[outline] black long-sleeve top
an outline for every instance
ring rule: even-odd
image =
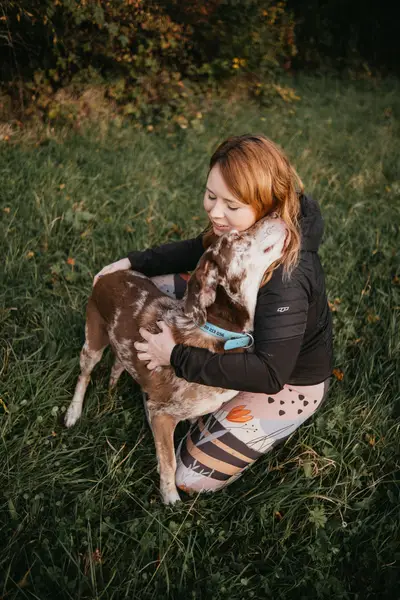
[[[196,383],[229,389],[275,394],[282,389],[284,384],[312,385],[322,382],[332,374],[332,324],[326,294],[323,270],[317,252],[323,235],[323,222],[318,204],[310,197],[304,195],[300,197],[301,209],[301,244],[300,259],[289,280],[283,280],[283,270],[281,266],[274,271],[270,281],[259,289],[255,313],[254,332],[255,347],[253,352],[215,354],[205,349],[186,346],[182,344],[175,345],[171,357],[171,364],[177,376]],[[201,235],[196,238],[167,244],[147,250],[128,253],[132,268],[150,277],[194,270],[204,250]]]

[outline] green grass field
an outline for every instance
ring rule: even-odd
[[[128,125],[92,124],[85,133],[45,132],[35,135],[23,134],[0,143],[2,191],[0,203],[2,259],[1,311],[0,476],[1,509],[0,536],[0,599],[212,599],[273,598],[277,600],[335,598],[358,600],[399,598],[400,525],[399,512],[399,310],[400,82],[354,83],[303,78],[296,85],[301,101],[264,110],[248,104],[217,103],[191,128],[167,136],[165,132],[141,132]],[[335,327],[335,367],[338,371],[325,406],[279,449],[261,459],[232,486],[212,496],[186,497],[179,507],[167,508],[160,503],[155,454],[138,389],[125,373],[114,396],[106,388],[112,358],[108,353],[94,372],[81,421],[71,431],[62,427],[62,418],[74,391],[84,330],[84,311],[94,274],[103,266],[126,255],[127,251],[197,234],[205,222],[200,209],[209,156],[227,135],[261,131],[283,146],[304,180],[308,192],[320,201],[326,225],[325,240],[321,250]],[[185,433],[187,424],[178,426],[177,438]]]

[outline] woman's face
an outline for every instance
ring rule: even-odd
[[[240,231],[244,231],[253,225],[256,221],[256,215],[254,209],[250,206],[239,201],[241,200],[234,197],[227,187],[223,179],[218,165],[215,165],[211,170],[207,179],[206,190],[204,197],[204,207],[212,223],[214,232],[218,236],[234,229]]]

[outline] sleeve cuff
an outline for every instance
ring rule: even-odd
[[[174,368],[175,372],[175,373],[178,377],[182,377],[182,375],[181,370],[177,364],[178,361],[179,363],[179,359],[180,349],[184,346],[181,344],[176,344],[173,349],[171,354],[170,361],[170,365]]]
[[[131,268],[135,270],[138,270],[137,264],[138,260],[137,261],[138,257],[142,254],[142,251],[132,251],[128,253],[127,257],[129,260],[131,264]]]

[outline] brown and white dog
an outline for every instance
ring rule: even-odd
[[[72,401],[66,414],[65,423],[68,428],[74,425],[81,415],[85,392],[94,366],[100,361],[104,349],[110,344],[116,356],[110,379],[110,387],[114,387],[123,370],[127,370],[147,394],[148,419],[154,436],[163,502],[169,504],[180,500],[175,484],[176,463],[173,440],[174,430],[179,421],[187,419],[194,420],[200,416],[217,410],[221,405],[234,397],[238,391],[211,387],[189,382],[176,376],[171,366],[148,370],[145,362],[138,359],[134,343],[142,339],[138,331],[142,327],[153,333],[158,333],[157,321],[163,320],[172,330],[175,341],[190,346],[205,348],[213,352],[224,352],[224,341],[198,328],[207,322],[233,332],[252,332],[257,293],[266,269],[282,256],[287,232],[284,222],[278,218],[269,217],[259,221],[250,229],[242,233],[232,231],[222,236],[206,250],[189,280],[183,301],[175,300],[166,295],[147,277],[134,271],[119,271],[105,276],[97,282],[87,303],[85,341],[80,357],[81,371]],[[229,351],[242,352],[243,347]]]

